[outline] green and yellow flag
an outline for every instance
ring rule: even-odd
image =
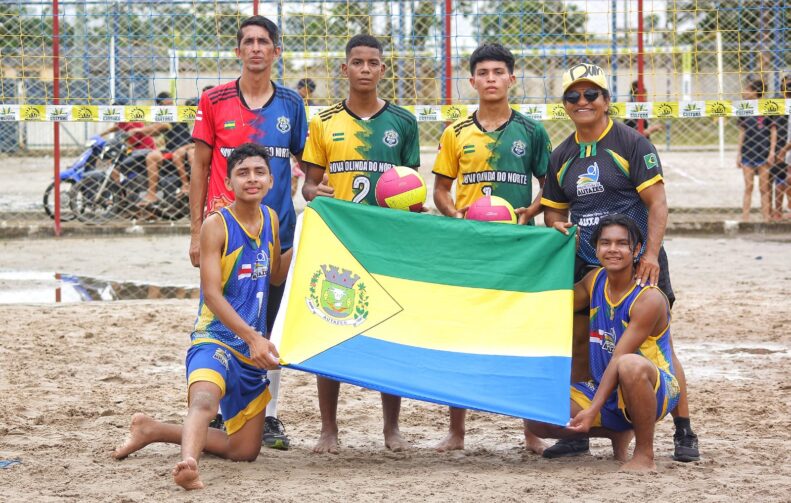
[[[307,207],[299,225],[299,238],[274,336],[284,365],[393,394],[454,406],[488,411],[564,425],[569,417],[569,389],[573,300],[574,238],[550,229],[454,219],[349,203],[328,198],[318,198]]]

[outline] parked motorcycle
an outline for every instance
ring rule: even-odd
[[[61,212],[60,217],[61,221],[71,221],[77,216],[71,211],[69,201],[69,194],[74,185],[80,181],[89,173],[93,170],[97,169],[97,163],[103,158],[103,154],[106,144],[106,140],[102,137],[97,135],[90,138],[86,143],[86,149],[74,163],[65,170],[60,172],[60,192]],[[51,218],[55,219],[54,202],[54,195],[55,185],[54,180],[46,189],[43,196],[43,204],[45,212]]]
[[[157,219],[176,220],[189,215],[188,197],[181,193],[181,182],[176,170],[171,161],[165,159],[160,166],[158,188],[159,201],[151,205],[141,206],[142,197],[147,191],[147,175],[145,158],[149,150],[131,150],[126,146],[125,137],[120,136],[111,142],[117,151],[106,170],[91,172],[73,187],[69,195],[69,201],[72,211],[80,221],[91,224],[99,224],[116,217],[136,219]],[[115,147],[115,142],[120,142],[120,147]]]

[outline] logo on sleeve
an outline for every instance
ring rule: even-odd
[[[646,168],[650,170],[651,169],[655,168],[658,164],[658,159],[656,154],[652,153],[651,153],[644,156],[644,161]]]

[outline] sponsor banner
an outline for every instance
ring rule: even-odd
[[[47,120],[46,115],[46,110],[45,106],[41,105],[24,105],[20,107],[20,120],[25,121],[43,121]]]
[[[178,122],[192,122],[196,120],[197,111],[197,107],[189,106],[178,106],[177,109]]]
[[[758,115],[770,116],[786,114],[786,102],[789,100],[777,99],[762,99],[758,101]]]
[[[652,108],[655,118],[666,118],[679,117],[679,106],[678,102],[654,102]]]
[[[532,119],[541,121],[547,119],[547,104],[520,104],[518,110],[524,115]]]
[[[756,100],[740,100],[738,101],[734,101],[732,107],[733,114],[738,117],[753,116],[757,115],[758,101]]]
[[[152,122],[151,106],[128,106],[124,108],[124,122]]]
[[[125,107],[121,106],[97,106],[100,123],[101,122],[123,122],[125,117]]]
[[[625,117],[631,119],[644,119],[653,118],[653,104],[649,102],[629,102],[625,104]]]
[[[685,118],[706,117],[706,101],[683,101],[679,102],[679,106],[680,116]]]
[[[0,122],[22,121],[73,122],[152,122],[159,123],[192,122],[200,119],[195,106],[102,106],[80,105],[38,105],[0,104]],[[762,99],[758,100],[716,100],[637,102],[611,102],[608,112],[611,117],[621,119],[727,117],[791,115],[791,100],[777,99]],[[468,116],[478,109],[478,104],[432,105],[417,104],[402,107],[415,115],[417,122],[451,122]],[[544,104],[512,104],[511,108],[534,120],[569,120],[562,103]],[[328,108],[327,106],[310,106],[305,108],[308,119]]]
[[[723,117],[728,116],[733,114],[733,106],[731,102],[719,100],[705,100],[705,106],[706,114],[711,117]]]
[[[547,104],[546,119],[548,120],[565,119],[569,119],[568,115],[566,114],[565,109],[562,103]]]
[[[20,115],[20,105],[0,105],[0,122],[12,122],[21,120]]]
[[[440,106],[430,105],[416,105],[412,108],[414,109],[414,113],[418,122],[433,122],[440,121],[441,116],[442,112]]]
[[[153,122],[162,123],[166,123],[177,122],[178,115],[176,106],[155,106],[151,108],[151,117]]]
[[[468,115],[468,106],[459,104],[460,105],[441,105],[441,115],[443,121],[454,121],[459,119]]]
[[[99,120],[99,115],[98,106],[93,106],[77,105],[72,107],[72,120],[79,122],[93,122]]]

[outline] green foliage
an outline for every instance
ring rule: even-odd
[[[499,42],[508,47],[524,47],[532,45],[585,41],[587,36],[585,32],[587,19],[587,14],[579,11],[575,5],[549,0],[487,1],[479,8],[479,12],[486,12],[474,19],[474,25],[479,26],[482,41]]]

